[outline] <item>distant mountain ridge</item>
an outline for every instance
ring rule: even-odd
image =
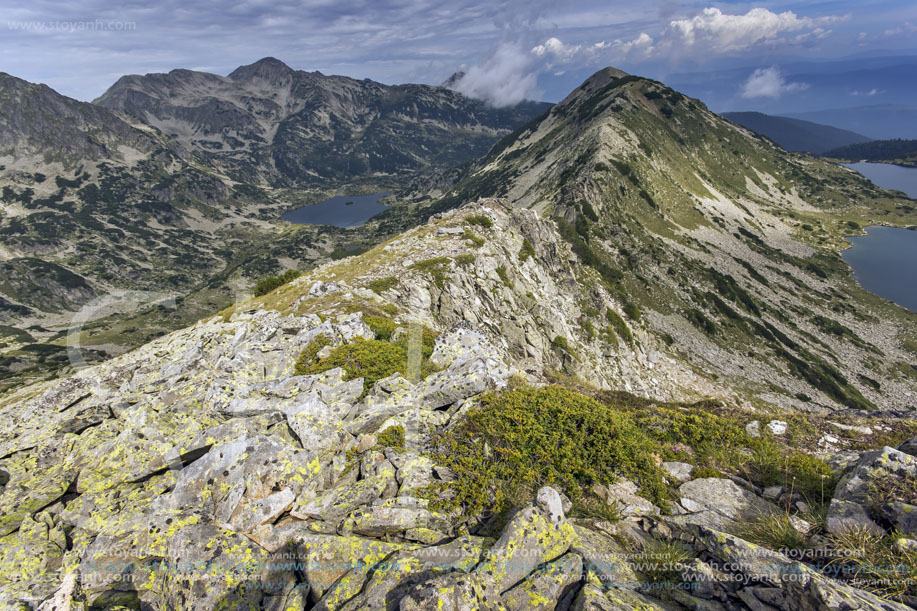
[[[823,154],[828,157],[857,161],[876,161],[912,167],[917,167],[917,140],[892,139],[871,141],[866,143],[850,145],[830,150]]]
[[[178,69],[168,73],[124,76],[93,103],[132,116],[158,129],[236,180],[279,186],[310,185],[376,175],[402,175],[427,168],[457,165],[484,154],[496,138],[551,106],[531,101],[509,108],[493,108],[444,87],[421,85],[386,85],[372,81],[295,70],[273,57],[238,68],[227,76]]]
[[[917,107],[897,104],[883,104],[845,108],[837,108],[797,113],[786,113],[787,117],[831,125],[863,134],[873,139],[917,138]]]
[[[831,149],[852,144],[859,144],[872,140],[860,134],[828,125],[798,119],[769,115],[757,112],[721,112],[721,116],[767,137],[788,151],[807,152],[820,154]]]

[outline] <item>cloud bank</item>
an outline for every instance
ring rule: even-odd
[[[741,97],[746,99],[763,98],[777,99],[785,93],[804,90],[808,88],[808,84],[800,82],[787,83],[777,67],[759,68],[753,72],[742,86],[740,92]]]
[[[464,76],[452,85],[453,89],[467,96],[483,100],[496,107],[508,106],[535,97],[536,90],[537,74],[532,69],[534,61],[532,55],[524,50],[520,44],[505,42],[499,44],[491,53],[480,62],[468,68]]]

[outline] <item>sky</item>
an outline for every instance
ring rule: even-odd
[[[540,0],[329,0],[137,1],[75,0],[68,2],[0,0],[0,70],[33,82],[43,82],[65,95],[88,101],[96,97],[121,76],[183,68],[224,74],[269,55],[282,60],[294,68],[394,83],[413,82],[439,84],[457,70],[467,72],[458,89],[501,106],[524,98],[557,101],[592,72],[610,64],[634,74],[683,82],[685,74],[696,74],[694,85],[729,72],[731,81],[706,90],[719,106],[766,107],[781,98],[804,94],[811,84],[796,77],[786,66],[844,58],[917,54],[917,3],[913,0],[830,0],[751,2],[582,0],[568,5]],[[859,93],[882,92],[881,84]]]

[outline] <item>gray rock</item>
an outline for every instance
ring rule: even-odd
[[[581,580],[583,565],[582,559],[574,554],[567,554],[562,557],[535,570],[520,583],[503,594],[499,600],[500,605],[508,611],[553,611],[566,591]]]
[[[681,504],[690,511],[712,510],[718,512],[731,519],[746,521],[778,512],[776,506],[762,499],[751,492],[742,488],[730,480],[718,478],[699,478],[683,484],[678,488],[681,496]]]
[[[563,502],[559,493],[553,488],[546,486],[538,490],[535,502],[537,507],[543,511],[548,517],[551,523],[560,524],[564,519]]]
[[[868,514],[865,507],[870,501],[871,490],[870,483],[880,478],[908,478],[917,479],[917,457],[905,453],[889,447],[865,453],[855,467],[840,479],[837,485],[828,510],[827,519],[827,528],[830,533],[837,533],[852,528],[865,528],[880,535],[885,532]]]
[[[691,474],[694,468],[694,466],[688,463],[680,462],[663,462],[662,466],[666,471],[673,481],[683,483],[689,481],[691,478]]]

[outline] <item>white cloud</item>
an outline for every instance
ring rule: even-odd
[[[656,39],[645,31],[634,38],[595,42],[566,43],[555,36],[532,48],[531,53],[537,58],[546,62],[546,67],[550,69],[559,64],[603,64],[665,56],[675,60],[688,56],[706,57],[712,54],[733,53],[750,49],[758,45],[799,45],[826,38],[832,31],[822,26],[845,19],[845,17],[831,16],[815,18],[801,17],[792,12],[775,13],[765,8],[752,8],[746,14],[726,15],[719,8],[709,7],[690,18],[670,20],[662,33]]]
[[[512,105],[535,97],[537,76],[531,69],[533,62],[532,54],[528,53],[519,45],[505,42],[497,46],[487,58],[469,68],[464,76],[452,88],[467,96],[483,100],[496,107]]]
[[[917,25],[910,22],[904,22],[904,23],[894,28],[889,29],[885,30],[884,35],[888,37],[901,35],[902,34],[908,34],[917,33]]]
[[[670,21],[663,37],[664,46],[676,49],[724,53],[744,50],[758,44],[781,42],[803,42],[811,38],[822,38],[831,33],[820,26],[844,19],[834,16],[816,18],[800,17],[790,11],[776,13],[764,8],[753,8],[743,15],[730,15],[710,6],[692,18]],[[788,32],[798,32],[808,30],[793,39],[786,40],[780,37]]]
[[[867,91],[863,91],[857,90],[852,91],[850,95],[855,96],[862,96],[871,97],[879,94],[884,92],[874,88]]]
[[[742,86],[740,93],[741,97],[748,99],[753,98],[767,97],[777,99],[784,93],[804,90],[808,88],[808,84],[799,82],[787,83],[777,67],[756,69]]]
[[[654,39],[646,33],[641,33],[636,39],[627,42],[620,40],[615,40],[610,42],[602,41],[590,44],[567,44],[555,37],[551,37],[544,42],[532,48],[531,53],[538,58],[545,60],[549,69],[558,64],[581,63],[607,63],[611,61],[618,61],[631,55],[648,56],[653,50]]]
[[[559,62],[567,62],[572,60],[582,49],[582,45],[567,45],[555,37],[551,37],[543,43],[532,48],[531,52],[538,57],[552,57]]]

